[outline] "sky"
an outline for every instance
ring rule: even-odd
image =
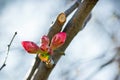
[[[120,15],[119,4],[118,5],[119,0],[116,1],[112,0],[99,0],[99,1],[92,11],[92,17],[91,19],[83,30],[78,33],[69,46],[65,51],[66,55],[61,58],[49,77],[49,80],[114,80],[114,79],[118,73],[118,63],[116,62],[115,61],[101,69],[99,68],[104,64],[112,58],[117,54],[117,52],[116,48],[119,47],[120,41],[120,29],[118,29],[120,24],[118,15]],[[25,79],[25,76],[28,71],[32,65],[35,57],[35,55],[31,55],[26,52],[23,48],[21,44],[21,41],[30,40],[28,41],[33,41],[39,45],[40,45],[40,38],[44,35],[46,35],[49,30],[51,24],[56,18],[58,14],[62,12],[69,7],[70,7],[70,5],[74,3],[74,0],[72,2],[63,0],[10,0],[1,0],[0,2],[1,6],[0,11],[0,35],[1,39],[0,44],[0,66],[2,65],[6,55],[7,45],[9,44],[12,37],[17,30],[17,34],[18,33],[14,40],[12,44],[6,64],[8,65],[0,71],[0,79],[3,80],[21,80]],[[72,14],[68,17],[67,21],[71,18]]]

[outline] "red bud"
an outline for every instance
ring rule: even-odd
[[[66,37],[66,33],[65,32],[61,32],[57,34],[52,38],[50,46],[50,48],[54,50],[59,47],[63,45],[65,43]]]
[[[44,53],[48,53],[49,49],[49,46],[45,44],[42,44],[40,47],[41,51],[46,52]]]
[[[33,42],[29,41],[22,41],[22,45],[27,52],[30,53],[37,53],[39,51],[39,47]]]
[[[49,38],[48,37],[44,35],[41,40],[43,41],[40,43],[44,44],[49,45]]]

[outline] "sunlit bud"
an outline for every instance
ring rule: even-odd
[[[38,45],[33,42],[29,41],[22,41],[22,45],[27,52],[30,53],[37,53],[39,51],[39,47],[37,46]]]
[[[54,50],[59,47],[63,45],[65,43],[66,37],[66,33],[65,32],[61,32],[57,34],[52,38],[50,46],[50,48]]]
[[[48,53],[49,49],[49,46],[45,44],[42,44],[40,47],[41,51],[46,52],[44,53]]]

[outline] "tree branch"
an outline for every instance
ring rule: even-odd
[[[72,13],[70,12],[72,12],[78,7],[81,2],[81,0],[77,0],[71,7],[64,12],[66,15],[66,17]]]
[[[82,28],[82,27],[84,24],[85,20],[90,13],[91,11],[98,1],[99,0],[84,0],[82,4],[80,5],[79,6],[76,12],[72,18],[68,23],[63,31],[67,33],[67,39],[64,45],[60,48],[58,49],[64,52],[65,50],[68,46],[72,40],[76,35]],[[37,71],[35,73],[33,77],[33,80],[47,80],[51,71],[53,70],[54,66],[51,68],[47,68],[43,62],[41,62],[39,66]],[[59,53],[54,53],[53,55],[53,59],[55,63],[56,64],[60,58],[61,56],[61,54]]]
[[[51,39],[56,33],[57,33],[61,31],[62,27],[64,24],[66,20],[66,17],[71,13],[78,7],[78,3],[82,2],[80,1],[82,0],[79,0],[76,2],[68,9],[63,13],[60,13],[57,18],[55,22],[51,27],[49,31],[47,36],[48,36],[51,41]],[[31,78],[33,75],[35,71],[38,67],[40,63],[40,61],[37,55],[36,54],[36,58],[32,68],[31,69],[29,75],[28,74],[26,80],[31,80]]]
[[[14,39],[17,34],[17,33],[16,31],[12,38],[10,42],[7,47],[7,54],[6,52],[7,55],[6,56],[3,64],[0,68],[1,71],[6,65],[6,62],[9,54],[10,48],[11,45]]]
[[[53,36],[57,33],[61,31],[62,27],[64,24],[66,20],[66,16],[65,13],[60,13],[57,18],[55,22],[51,27],[49,31],[47,36],[48,36],[50,40],[51,40]]]

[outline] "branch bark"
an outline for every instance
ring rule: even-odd
[[[57,18],[55,22],[50,29],[47,36],[48,36],[51,41],[51,38],[57,33],[61,31],[62,27],[64,24],[66,20],[66,16],[65,13],[60,13]]]
[[[32,77],[35,71],[38,67],[40,62],[41,62],[39,58],[38,59],[38,55],[36,55],[35,61],[31,69],[30,68],[30,72],[26,75],[26,80],[31,80]]]
[[[77,10],[72,18],[65,27],[65,29],[63,31],[67,33],[67,39],[65,43],[62,47],[57,50],[59,50],[64,52],[65,50],[73,39],[82,28],[82,25],[83,27],[85,21],[87,17],[90,13],[91,11],[98,1],[99,0],[84,0],[81,5],[80,4]],[[54,66],[51,68],[47,68],[43,62],[41,62],[38,68],[33,77],[33,80],[47,80],[49,76],[49,75],[53,69],[54,67]],[[61,56],[61,54],[56,52],[55,51],[53,55],[53,59],[56,65],[56,63],[57,63]]]
[[[66,15],[66,17],[78,7],[81,2],[81,0],[77,0],[71,7],[64,12]]]

